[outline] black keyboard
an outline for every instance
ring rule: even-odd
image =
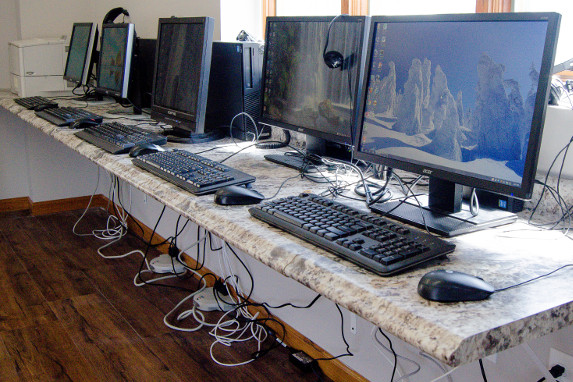
[[[294,196],[271,201],[249,209],[251,215],[313,244],[323,248],[370,271],[382,276],[389,276],[437,257],[450,253],[455,249],[455,245],[429,234],[372,214],[363,212],[323,197],[312,194],[302,194],[298,196]]]
[[[57,108],[53,108],[47,109],[40,111],[36,111],[37,116],[46,120],[58,126],[66,126],[70,125],[76,121],[82,119],[89,119],[93,120],[98,123],[101,123],[103,121],[103,117],[83,109],[70,107],[61,107]]]
[[[173,150],[142,155],[133,159],[134,164],[196,195],[201,195],[214,192],[220,188],[231,185],[240,185],[254,182],[256,178],[252,176],[217,162],[208,159],[196,154],[181,150]]]
[[[34,96],[28,97],[18,98],[14,99],[15,102],[29,110],[33,110],[39,106],[43,106],[47,108],[53,108],[58,106],[57,103],[44,97],[40,96]]]
[[[145,130],[139,127],[125,125],[114,122],[88,127],[75,133],[76,136],[96,146],[113,154],[122,154],[127,152],[132,148],[137,145],[150,143],[151,144],[163,145],[167,143],[167,138],[160,134]]]
[[[315,161],[301,155],[293,154],[294,155],[276,154],[268,154],[263,157],[267,160],[299,171],[306,172],[310,172],[316,169],[316,166],[322,164],[321,162]]]

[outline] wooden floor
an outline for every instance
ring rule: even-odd
[[[138,288],[133,285],[132,280],[140,265],[141,257],[133,256],[127,259],[107,260],[100,257],[95,250],[103,243],[93,237],[77,237],[70,231],[80,212],[67,212],[36,217],[19,214],[0,214],[0,381],[255,381],[317,381],[317,375],[303,374],[289,362],[287,350],[281,347],[249,365],[231,368],[216,365],[210,358],[209,351],[212,339],[205,330],[192,333],[173,331],[164,325],[163,316],[188,293],[164,287],[150,286]],[[248,359],[255,348],[254,343],[241,348],[218,346],[215,351],[224,362],[238,362]],[[133,237],[126,237],[108,253],[121,254],[135,248],[143,248],[142,243]],[[91,210],[83,227],[103,227],[105,223],[104,213],[98,210]],[[196,289],[195,280],[182,280],[179,285]]]

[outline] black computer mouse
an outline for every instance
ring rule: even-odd
[[[419,295],[426,299],[441,302],[449,302],[472,301],[482,300],[487,298],[495,291],[494,287],[478,277],[461,272],[449,270],[435,270],[424,275],[420,280],[418,286],[418,291]]]
[[[101,123],[91,118],[82,118],[73,122],[69,127],[72,129],[80,129],[92,126],[98,125]]]
[[[34,111],[41,111],[47,109],[59,107],[57,103],[44,103],[38,105],[33,108]]]
[[[221,205],[247,205],[260,203],[264,198],[264,196],[258,192],[252,189],[249,189],[243,186],[238,186],[235,185],[231,186],[227,186],[220,189],[216,191],[214,198],[214,202]]]
[[[134,146],[130,151],[129,154],[130,157],[136,157],[138,156],[147,154],[161,151],[165,151],[165,149],[158,145],[149,143],[147,144],[142,144]]]

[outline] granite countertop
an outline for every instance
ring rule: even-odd
[[[111,155],[74,136],[73,131],[56,127],[15,104],[8,93],[0,93],[0,105],[112,173],[241,250],[284,275],[298,281],[374,324],[452,366],[464,364],[550,333],[573,323],[573,268],[567,268],[553,275],[518,288],[495,293],[486,301],[448,304],[426,301],[417,294],[418,280],[430,270],[444,268],[461,271],[480,276],[497,288],[508,286],[553,270],[563,265],[573,263],[573,241],[556,231],[543,231],[528,225],[523,221],[510,225],[457,237],[451,240],[458,248],[445,259],[438,260],[403,274],[387,278],[377,276],[335,256],[252,218],[246,206],[219,206],[214,204],[212,195],[197,197],[134,166],[127,155]],[[227,139],[212,143],[195,145],[167,144],[197,153],[217,145],[217,149],[201,154],[218,161],[241,149],[245,149],[224,163],[257,177],[254,187],[267,197],[275,194],[283,181],[289,178],[278,196],[295,195],[303,191],[322,192],[327,188],[296,176],[296,172],[264,160],[265,151],[258,150],[243,142],[236,144]],[[555,218],[558,209],[550,197],[545,196],[536,215],[538,221],[548,222]],[[561,182],[561,193],[570,201],[573,188],[570,181]],[[534,204],[529,202],[521,217],[527,217]],[[537,200],[541,188],[535,188],[533,201]],[[348,201],[357,208],[364,208],[363,203]]]

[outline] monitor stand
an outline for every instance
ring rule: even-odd
[[[114,104],[116,102],[115,99],[108,97],[104,97],[100,95],[85,95],[70,100],[71,104],[78,106],[101,106]]]
[[[372,211],[418,227],[423,229],[427,227],[430,231],[446,237],[450,237],[511,223],[517,221],[517,216],[511,212],[480,206],[478,215],[472,216],[468,203],[462,202],[462,186],[451,182],[430,177],[430,192],[428,196],[416,196],[420,204],[412,197],[407,200],[399,200],[374,204],[370,207]]]
[[[193,133],[189,131],[181,129],[177,129],[172,129],[166,130],[162,133],[167,137],[168,142],[180,143],[193,144],[210,142],[215,140],[222,139],[224,135],[221,131],[214,130],[204,133]]]

